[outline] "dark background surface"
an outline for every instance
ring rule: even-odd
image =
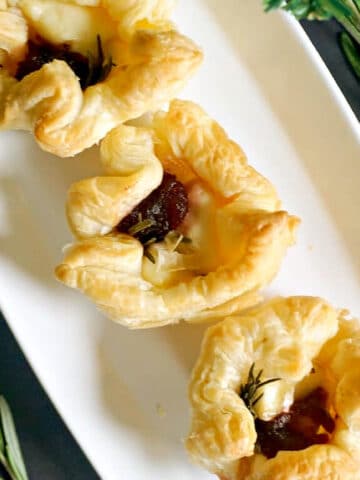
[[[0,392],[5,395],[13,411],[30,478],[34,480],[95,480],[99,478],[92,468],[51,404],[30,368],[0,313]],[[360,84],[349,69],[337,44],[337,35],[340,29],[335,22],[322,23],[318,22],[303,22],[304,27],[323,58],[356,114],[360,119]]]
[[[360,121],[360,83],[349,67],[338,44],[337,39],[338,35],[341,30],[340,26],[334,21],[329,22],[307,21],[303,21],[302,24],[310,38],[316,47],[355,113]]]

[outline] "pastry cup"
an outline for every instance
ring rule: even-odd
[[[293,243],[298,220],[280,209],[280,202],[271,183],[249,166],[244,153],[238,145],[228,138],[224,130],[198,106],[191,102],[176,100],[171,102],[168,112],[158,112],[137,121],[137,126],[123,125],[112,131],[101,143],[101,159],[109,176],[86,179],[72,185],[68,193],[67,213],[72,232],[80,239],[66,251],[63,263],[56,268],[56,277],[70,287],[78,289],[87,295],[112,319],[131,328],[153,327],[173,323],[182,319],[192,322],[215,318],[253,305],[259,301],[258,291],[275,276],[288,246]],[[184,185],[189,197],[189,212],[179,230],[181,234],[191,239],[191,244],[178,247],[166,240],[151,245],[146,251],[151,253],[154,263],[144,253],[144,247],[136,238],[116,231],[116,225],[161,183],[164,170],[174,175]]]
[[[139,1],[113,0],[3,0],[0,4],[0,117],[0,128],[30,130],[42,148],[61,157],[72,156],[97,143],[112,129],[123,122],[142,115],[147,111],[159,108],[177,94],[202,61],[202,53],[190,40],[177,32],[167,19],[173,2],[169,0],[143,0]],[[18,81],[15,77],[19,63],[25,58],[29,39],[34,40],[39,35],[50,44],[59,45],[68,44],[70,48],[86,57],[98,55],[97,36],[101,39],[105,60],[114,64],[106,78],[82,90],[79,79],[67,63],[62,60],[54,60]]]
[[[360,478],[360,328],[358,321],[345,319],[345,312],[337,310],[319,298],[305,297],[278,298],[238,316],[232,316],[209,328],[205,335],[200,355],[193,371],[189,391],[192,413],[192,426],[186,442],[187,449],[192,459],[224,480],[311,480],[330,479],[355,480]],[[263,380],[275,377],[282,379],[262,387],[263,397],[254,405],[255,416],[267,421],[289,408],[294,401],[320,385],[328,393],[328,408],[332,415],[335,427],[326,444],[315,444],[301,450],[281,450],[272,458],[266,458],[256,444],[257,436],[254,417],[239,394],[240,389],[247,381],[249,370],[254,362],[257,369],[263,369]]]

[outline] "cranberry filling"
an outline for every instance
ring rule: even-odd
[[[26,57],[19,63],[15,77],[20,80],[29,74],[41,68],[45,64],[49,63],[55,59],[62,60],[66,62],[78,77],[80,80],[81,87],[84,88],[85,83],[89,75],[89,60],[79,53],[70,51],[70,46],[67,44],[55,45],[49,43],[42,39],[40,39],[36,42],[29,40],[28,45],[28,51]]]
[[[270,421],[265,421],[258,419],[254,420],[257,433],[257,449],[268,458],[272,458],[281,450],[302,450],[314,444],[324,444],[328,442],[330,433],[332,433],[335,427],[335,422],[326,409],[327,397],[327,393],[323,388],[319,387],[303,398],[295,401],[288,412],[284,412],[279,414]],[[318,433],[321,426],[329,433]]]
[[[70,45],[66,44],[55,45],[50,43],[38,36],[36,41],[29,40],[28,45],[28,51],[26,56],[18,65],[15,76],[17,80],[20,80],[29,74],[39,69],[44,65],[51,62],[55,59],[65,61],[74,72],[79,79],[82,90],[88,87],[104,80],[110,72],[113,65],[111,57],[105,60],[100,37],[101,36],[97,36],[97,56],[92,56],[86,57],[79,53],[70,50]]]
[[[117,231],[132,234],[133,229],[137,231],[132,235],[144,244],[150,241],[161,241],[172,230],[178,228],[184,219],[188,211],[188,197],[184,186],[178,181],[174,175],[165,172],[161,185],[146,198],[127,216],[118,224]],[[140,228],[142,223],[145,228]]]

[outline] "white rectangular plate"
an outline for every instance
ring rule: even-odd
[[[0,293],[1,307],[24,352],[55,405],[103,480],[141,480],[146,479],[166,480],[207,479],[211,476],[188,463],[182,442],[188,428],[187,383],[190,371],[197,354],[204,327],[181,325],[150,331],[131,332],[108,321],[81,295],[56,283],[52,273],[54,265],[61,259],[61,247],[71,240],[64,216],[64,202],[67,189],[71,182],[98,171],[97,150],[93,149],[73,159],[58,159],[40,151],[28,134],[16,132],[0,133]],[[335,305],[347,307],[359,316],[360,228],[359,216],[360,198],[360,136],[356,120],[323,64],[299,26],[283,14],[262,14],[260,0],[181,0],[176,15],[178,26],[205,48],[206,60],[204,65],[183,96],[201,103],[244,148],[252,164],[275,183],[287,209],[303,218],[296,247],[291,249],[276,280],[267,291],[267,295],[307,294],[324,296]]]

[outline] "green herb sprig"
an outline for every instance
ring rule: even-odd
[[[312,19],[324,20],[335,18],[349,32],[340,36],[340,44],[345,55],[355,74],[360,80],[360,0],[262,0],[265,11],[269,11],[277,9],[282,9],[291,13],[298,19],[305,19],[314,20]]]
[[[170,251],[179,251],[179,247],[182,245],[189,245],[193,242],[190,238],[185,236],[179,232],[175,230],[171,230],[166,236],[165,238],[165,242],[167,246]]]
[[[140,215],[139,220],[139,221],[128,229],[128,234],[134,236],[139,233],[153,226],[155,223],[152,219],[148,219],[142,220],[142,218]]]
[[[247,380],[245,384],[241,385],[239,395],[242,399],[252,415],[256,418],[256,414],[254,410],[255,405],[259,402],[262,397],[263,397],[264,393],[259,393],[260,389],[267,385],[281,380],[280,378],[274,378],[263,381],[261,379],[263,372],[262,368],[256,375],[255,372],[255,363],[253,363],[250,368]]]
[[[8,404],[3,396],[0,396],[0,462],[5,470],[8,474],[11,480],[28,480],[26,469],[18,439],[13,418]]]
[[[356,76],[360,79],[360,47],[347,32],[343,31],[339,36],[339,42],[344,54],[346,58],[353,70]]]

